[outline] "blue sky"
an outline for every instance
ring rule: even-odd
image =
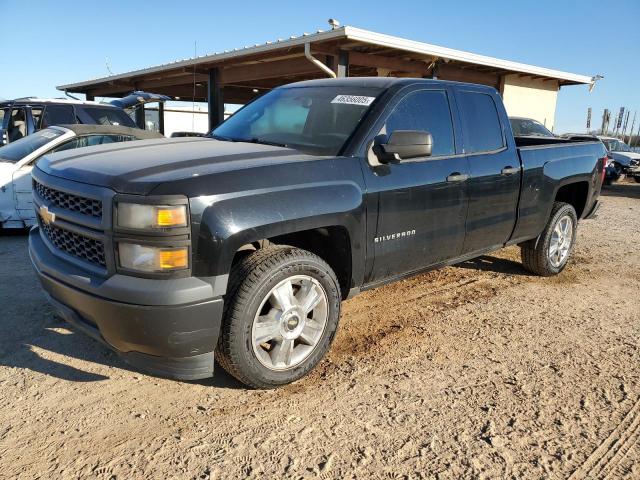
[[[195,41],[201,54],[230,49],[327,28],[326,20],[331,17],[339,19],[341,23],[439,45],[586,75],[601,74],[605,77],[590,95],[586,86],[563,87],[559,95],[556,122],[556,132],[584,131],[587,106],[594,108],[594,124],[599,125],[603,108],[640,110],[640,63],[638,59],[640,44],[640,1],[548,1],[524,2],[504,1],[434,2],[426,0],[382,2],[331,1],[313,2],[289,1],[171,1],[137,2],[131,1],[87,2],[32,0],[0,0],[0,17],[5,26],[18,19],[5,34],[11,36],[0,56],[0,99],[31,95],[61,96],[54,86],[107,75],[106,57],[113,72],[117,73],[193,56]]]

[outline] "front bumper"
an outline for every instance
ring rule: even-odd
[[[41,238],[38,227],[34,227],[29,233],[29,250],[32,262],[50,302],[62,318],[118,353],[125,361],[135,367],[155,375],[184,380],[207,378],[213,375],[214,349],[218,339],[223,309],[223,299],[214,297],[213,284],[194,277],[168,280],[145,279],[116,274],[106,279],[99,279],[53,254]]]

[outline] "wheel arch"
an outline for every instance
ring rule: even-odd
[[[365,212],[360,187],[349,182],[311,188],[273,192],[262,195],[241,196],[214,203],[202,205],[196,217],[199,221],[194,232],[194,254],[198,265],[194,272],[197,276],[227,276],[231,270],[234,260],[246,250],[262,248],[268,244],[291,245],[307,250],[323,258],[331,267],[339,278],[343,295],[355,286],[360,285],[364,270],[365,222]],[[192,201],[192,216],[194,210]]]
[[[579,219],[584,215],[589,195],[589,181],[578,181],[576,182],[568,183],[561,186],[557,189],[554,198],[554,202],[560,202],[567,203],[573,206]]]

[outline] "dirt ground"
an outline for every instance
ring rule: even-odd
[[[640,478],[640,229],[640,185],[628,183],[607,188],[598,219],[581,223],[576,251],[569,267],[557,278],[545,279],[529,275],[521,268],[517,247],[368,292],[345,303],[340,329],[330,355],[307,379],[276,391],[253,391],[245,389],[219,369],[215,379],[198,382],[178,382],[151,377],[131,370],[117,356],[87,337],[71,332],[48,308],[29,263],[25,235],[0,237],[0,478],[282,478],[636,478]]]

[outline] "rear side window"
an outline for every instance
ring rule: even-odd
[[[132,136],[128,135],[117,135],[111,134],[107,135],[97,134],[95,135],[86,135],[74,138],[60,145],[51,151],[56,152],[86,147],[129,141],[136,139]]]
[[[47,105],[45,108],[44,113],[42,117],[41,128],[44,128],[55,125],[76,124],[76,120],[74,111],[72,105]]]
[[[490,95],[481,93],[465,91],[461,91],[458,95],[466,154],[477,153],[497,150],[504,147],[503,135],[497,109],[494,100]]]
[[[93,124],[104,125],[117,125],[131,127],[135,128],[136,126],[135,122],[124,112],[126,111],[116,108],[108,107],[104,107],[83,106],[82,109],[90,118]]]
[[[451,155],[455,153],[454,134],[448,98],[446,92],[441,90],[421,90],[409,94],[401,100],[387,119],[381,133],[390,136],[395,130],[417,130],[430,132],[433,139],[432,156]]]

